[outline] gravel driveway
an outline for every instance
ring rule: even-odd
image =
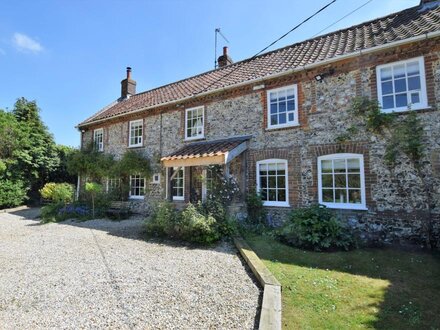
[[[36,210],[18,211],[14,214],[0,213],[0,329],[66,328],[169,329],[250,329],[254,327],[258,312],[261,291],[253,280],[231,244],[224,242],[212,248],[203,249],[166,242],[145,241],[140,234],[142,230],[142,220],[136,219],[114,222],[106,220],[95,220],[81,223],[69,221],[58,224],[41,225],[34,219]]]

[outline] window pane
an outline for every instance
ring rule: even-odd
[[[278,123],[278,119],[277,115],[271,115],[271,125],[277,125]]]
[[[383,95],[388,94],[394,93],[393,92],[393,85],[391,81],[386,81],[388,82],[382,82],[382,93]]]
[[[267,177],[263,176],[262,178],[260,175],[260,185],[262,189],[267,188]]]
[[[333,193],[333,189],[323,189],[322,194],[323,203],[324,202],[328,202],[332,203],[334,202]]]
[[[281,113],[287,112],[286,111],[286,104],[285,102],[281,102],[280,104],[279,102],[279,110],[277,110]]]
[[[278,192],[278,201],[284,201],[282,202],[286,201],[286,193],[285,189],[279,189]]]
[[[359,159],[355,159],[357,158],[353,159],[347,159],[347,164],[348,172],[360,172],[360,163]]]
[[[277,94],[276,92],[272,92],[268,94],[270,94],[270,101],[273,102],[277,101]]]
[[[338,203],[346,203],[347,201],[347,193],[346,189],[335,189],[335,202]]]
[[[394,97],[392,96],[384,96],[382,99],[382,103],[383,109],[387,109],[394,108]]]
[[[277,179],[277,187],[280,188],[285,188],[285,175],[280,175],[282,176],[278,176]]]
[[[278,102],[280,102],[280,103],[285,101],[286,99],[286,92],[284,89],[283,91],[279,91],[278,94]]]
[[[383,81],[391,79],[392,73],[392,69],[390,68],[384,68],[380,70],[381,80]]]
[[[277,112],[277,103],[271,103],[270,106],[270,113],[272,114],[276,114]]]
[[[414,75],[418,75],[420,73],[419,70],[419,63],[417,60],[416,62],[412,62],[407,64],[407,72],[408,76]]]
[[[333,186],[333,175],[331,174],[323,174],[322,177],[322,187],[332,188]]]
[[[407,102],[407,95],[406,93],[404,94],[397,94],[396,97],[396,107],[406,107],[408,105]]]
[[[359,190],[349,190],[349,202],[351,203],[355,203],[360,204],[361,202],[361,191]]]
[[[288,120],[289,122],[293,122],[294,120],[294,113],[292,112],[288,114]]]
[[[399,65],[394,66],[394,78],[396,79],[400,78],[405,77],[405,65],[403,64]]]
[[[348,177],[348,187],[351,188],[360,188],[360,175],[358,174],[349,174]]]
[[[269,188],[276,188],[276,176],[270,176],[268,181],[269,183]]]
[[[331,173],[332,171],[332,160],[322,160],[321,163],[321,169],[322,173]]]
[[[288,89],[287,92],[287,98],[290,99],[294,98],[294,89],[292,88],[290,89]]]
[[[292,100],[288,100],[287,105],[287,107],[288,111],[292,111],[295,110],[295,103],[293,98]]]
[[[260,173],[264,172],[262,171],[266,172],[268,168],[268,165],[266,164],[261,164],[260,167]]]
[[[346,175],[344,174],[335,174],[334,178],[335,182],[335,187],[344,188],[346,187]]]
[[[266,200],[264,201],[268,200],[267,198],[268,196],[267,189],[262,189],[261,192],[262,200]]]
[[[420,97],[418,92],[414,93],[411,93],[411,103],[414,104],[420,103]]]
[[[337,173],[345,173],[346,171],[345,163],[345,159],[335,159],[334,162],[334,172]]]
[[[394,81],[395,89],[395,91],[396,93],[401,92],[405,92],[407,90],[406,87],[406,79],[399,79]]]
[[[286,113],[281,113],[279,116],[279,124],[285,124],[286,122]]]
[[[276,201],[276,189],[269,189],[268,194],[269,192],[268,200],[271,201]]]
[[[421,87],[420,82],[420,77],[418,76],[414,77],[412,77],[408,78],[408,90],[420,90]]]

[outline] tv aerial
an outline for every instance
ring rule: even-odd
[[[214,68],[216,69],[218,66],[217,55],[217,51],[218,35],[219,35],[228,43],[229,43],[228,39],[224,36],[220,29],[221,28],[216,28],[215,31],[215,64]]]

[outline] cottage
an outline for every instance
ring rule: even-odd
[[[121,97],[78,125],[83,146],[93,140],[99,150],[119,157],[128,149],[135,149],[156,162],[156,174],[148,181],[135,173],[130,177],[130,198],[146,206],[151,200],[170,199],[176,204],[202,200],[208,195],[212,165],[220,166],[225,174],[234,177],[241,191],[245,193],[253,189],[260,191],[270,218],[278,222],[290,209],[318,203],[334,209],[351,225],[361,230],[366,237],[373,237],[382,241],[407,240],[422,242],[427,236],[426,223],[430,226],[430,232],[438,241],[440,226],[440,1],[422,0],[419,6],[275,50],[253,58],[234,63],[225,47],[217,69],[144,92],[136,93],[136,83],[131,76],[131,69],[127,67],[127,76],[121,83]],[[386,134],[375,134],[365,128],[365,119],[349,110],[355,97],[365,97],[378,101],[384,113],[395,112],[400,120],[415,110],[423,125],[424,139],[423,171],[416,169],[405,154],[399,154],[392,169],[383,158],[390,141]],[[235,203],[238,213],[244,211],[240,200]]]

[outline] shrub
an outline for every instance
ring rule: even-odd
[[[214,216],[207,212],[200,203],[196,206],[189,204],[186,209],[180,212],[175,209],[172,203],[168,202],[162,202],[154,209],[150,217],[146,221],[145,225],[147,234],[151,235],[164,237],[165,236],[184,240],[190,242],[205,244],[209,244],[215,242],[223,236],[232,232],[233,227],[229,221],[225,219],[223,222],[217,222]]]
[[[51,203],[41,208],[41,223],[57,222],[59,219],[57,218],[59,210],[63,207],[64,207],[64,203]]]
[[[262,198],[260,194],[252,190],[246,197],[246,202],[248,217],[248,222],[252,225],[266,225],[266,212],[264,208]]]
[[[22,204],[27,198],[26,194],[28,189],[25,186],[23,182],[19,180],[16,181],[8,180],[9,179],[3,180],[0,179],[0,208],[9,207],[14,207]]]
[[[332,212],[323,206],[317,205],[295,210],[292,212],[288,221],[279,231],[279,236],[281,240],[293,246],[309,249],[317,251],[333,249],[343,249],[347,250],[354,246],[354,240],[348,229],[342,225]]]
[[[175,227],[178,222],[179,215],[172,204],[172,203],[166,201],[162,202],[153,208],[152,214],[148,217],[145,224],[146,228],[146,232],[151,235],[158,236],[169,236],[173,237],[175,234]]]
[[[179,231],[182,238],[188,241],[197,243],[208,244],[217,241],[220,237],[217,226],[217,222],[215,218],[211,215],[205,215],[199,212],[195,206],[190,203],[185,210],[181,213],[181,217],[179,225]]]
[[[55,203],[63,203],[65,204],[73,202],[74,190],[73,186],[67,183],[46,183],[39,191],[42,197]]]
[[[98,195],[101,194],[103,190],[103,186],[100,184],[93,182],[87,182],[85,185],[85,190],[90,197],[91,198],[92,208],[92,217],[95,218],[95,201]]]

